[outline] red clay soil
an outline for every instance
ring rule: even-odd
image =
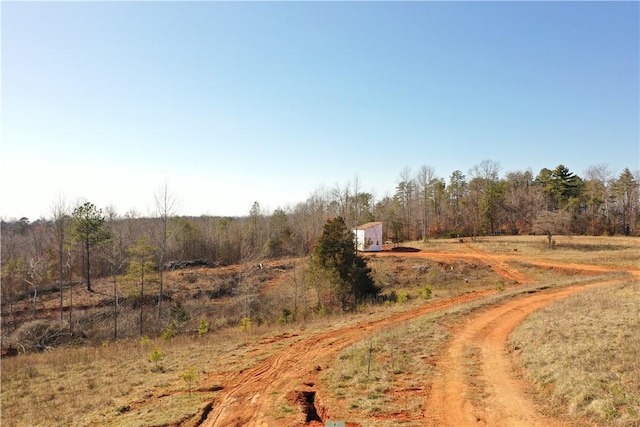
[[[294,343],[286,349],[251,368],[234,374],[227,378],[227,383],[214,402],[213,408],[201,425],[206,426],[278,426],[285,425],[294,426],[311,425],[307,419],[307,413],[302,412],[286,419],[273,420],[273,409],[285,403],[290,403],[286,398],[293,392],[313,392],[324,367],[329,366],[342,349],[362,339],[363,333],[369,333],[405,322],[418,317],[487,296],[495,291],[484,291],[435,302],[412,311],[398,314],[380,320],[364,323],[334,331],[320,334],[305,340]],[[314,402],[320,420],[332,419],[333,413],[319,401]]]
[[[507,280],[511,281],[515,284],[523,284],[530,281],[525,275],[507,266],[506,262],[509,258],[505,256],[500,256],[492,255],[469,248],[471,252],[465,253],[426,252],[421,251],[417,252],[404,252],[400,253],[394,252],[379,252],[374,256],[391,256],[395,257],[400,256],[420,258],[443,262],[450,262],[453,260],[471,260],[485,264],[493,269],[493,271]]]
[[[445,262],[458,259],[463,260],[471,260],[483,263],[491,268],[499,275],[518,284],[530,283],[530,279],[520,272],[511,268],[507,264],[508,261],[518,261],[542,268],[555,269],[561,271],[574,271],[594,274],[621,271],[625,271],[634,275],[640,278],[640,268],[636,267],[620,266],[596,265],[576,263],[570,263],[546,260],[543,258],[534,258],[530,256],[524,256],[512,254],[490,254],[467,246],[470,251],[465,253],[443,252],[405,252],[401,253],[389,252],[379,252],[374,256],[396,256],[415,257]]]
[[[585,289],[584,285],[553,291],[547,291],[521,297],[472,316],[456,329],[446,351],[436,362],[437,377],[434,384],[424,384],[425,400],[421,418],[426,426],[465,426],[469,425],[506,426],[563,426],[561,421],[544,417],[526,395],[527,384],[513,375],[513,364],[505,349],[505,342],[509,333],[531,313],[554,301]],[[323,369],[331,365],[342,349],[362,339],[364,334],[381,330],[424,315],[483,298],[495,292],[487,290],[433,302],[411,311],[317,335],[297,342],[251,368],[233,373],[222,379],[223,387],[197,425],[210,427],[219,426],[323,426],[323,420],[342,419],[315,392],[314,386],[320,379]],[[547,268],[565,268],[594,273],[620,270],[624,268],[573,264],[564,264],[506,255],[493,255],[474,250],[469,253],[383,252],[375,256],[398,256],[419,257],[439,261],[462,259],[483,262],[506,279],[518,283],[525,283],[529,281],[523,274],[509,267],[506,262],[514,258]],[[472,384],[464,369],[469,347],[476,349],[474,364],[478,372]],[[274,410],[285,405],[301,408],[298,413],[279,419],[274,418]],[[640,269],[626,268],[631,273],[640,276]],[[472,393],[479,382],[483,386],[480,393]]]
[[[551,292],[539,293],[507,302],[497,307],[486,310],[470,318],[457,331],[439,362],[438,373],[429,396],[424,405],[425,425],[458,427],[463,426],[497,426],[550,427],[567,425],[561,421],[544,416],[527,395],[527,383],[513,374],[513,358],[505,349],[505,344],[509,335],[527,316],[552,302],[595,285],[566,288]],[[473,362],[477,374],[471,376],[468,371],[470,348],[475,356]]]

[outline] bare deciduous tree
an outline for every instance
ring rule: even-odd
[[[163,298],[163,272],[169,237],[169,221],[176,213],[178,203],[174,195],[169,191],[168,184],[165,182],[155,194],[155,198],[156,216],[160,219],[159,256],[158,260],[159,286],[157,312],[157,321],[160,322],[162,302]]]
[[[447,188],[447,192],[449,199],[451,229],[457,232],[459,232],[463,224],[463,206],[462,206],[464,198],[468,190],[468,186],[465,175],[460,170],[456,170],[450,175],[449,184]]]
[[[413,208],[415,193],[415,184],[411,176],[411,169],[408,167],[404,167],[400,173],[400,179],[396,187],[395,199],[401,208],[402,214],[402,221],[404,228],[404,233],[403,240],[412,239]]]
[[[122,236],[115,230],[114,217],[111,216],[112,220],[110,221],[112,237],[106,250],[106,257],[110,267],[112,280],[113,280],[113,289],[114,303],[113,310],[114,332],[114,340],[118,340],[118,321],[119,309],[118,286],[118,276],[123,273],[127,260],[123,248]]]
[[[564,211],[548,211],[544,210],[544,211],[539,212],[534,221],[532,231],[537,234],[545,234],[547,237],[549,246],[553,246],[553,235],[560,234],[564,234],[568,233],[571,218],[568,212]]]
[[[585,220],[589,222],[588,230],[594,234],[600,234],[605,230],[609,233],[613,233],[612,226],[611,210],[612,200],[611,184],[614,176],[608,165],[604,164],[597,164],[589,167],[586,172],[585,187],[587,211]]]
[[[469,172],[472,177],[471,188],[476,190],[474,205],[475,209],[475,226],[477,230],[483,229],[492,233],[496,230],[498,221],[499,206],[502,195],[502,187],[499,180],[500,163],[490,160],[483,160],[479,164],[474,166]]]
[[[502,201],[503,216],[505,228],[514,234],[530,232],[535,216],[539,209],[544,203],[542,192],[539,186],[534,185],[533,173],[530,171],[520,172],[507,172],[505,179],[504,193]]]
[[[60,295],[59,296],[60,321],[63,322],[63,293],[64,271],[65,245],[67,242],[71,220],[69,213],[69,208],[65,198],[60,195],[58,201],[52,206],[53,228],[53,236],[57,252],[58,258],[59,288]]]
[[[419,196],[422,218],[421,217],[422,231],[422,237],[424,241],[428,241],[429,214],[430,206],[430,202],[433,196],[433,190],[432,186],[435,175],[435,170],[432,166],[424,165],[420,167],[417,173],[416,180]]]
[[[127,274],[129,279],[137,283],[140,287],[139,298],[139,331],[141,337],[143,333],[144,318],[143,314],[144,310],[144,291],[145,281],[149,281],[149,275],[153,274],[154,268],[153,258],[157,248],[151,245],[147,236],[143,236],[137,241],[135,246],[131,247],[128,251],[131,257],[128,268]]]

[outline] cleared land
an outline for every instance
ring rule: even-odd
[[[640,332],[640,282],[599,287],[577,294],[544,308],[526,319],[510,338],[509,348],[518,358],[526,378],[534,383],[537,399],[545,404],[548,410],[560,417],[575,416],[583,417],[594,423],[601,422],[630,427],[640,425]]]
[[[546,249],[537,238],[494,238],[473,242],[433,242],[421,247],[421,252],[387,252],[373,256],[372,264],[382,279],[391,282],[403,270],[411,270],[412,286],[397,290],[411,296],[405,304],[366,308],[353,317],[330,317],[301,325],[290,325],[241,333],[237,329],[220,331],[200,339],[178,338],[166,343],[114,343],[104,347],[54,351],[50,354],[28,355],[2,360],[2,425],[46,425],[52,421],[68,425],[322,425],[328,419],[348,420],[357,425],[544,425],[583,424],[587,419],[578,411],[566,418],[532,400],[526,391],[530,385],[514,368],[518,363],[507,350],[507,336],[530,312],[587,288],[617,289],[615,283],[638,282],[640,239],[571,239],[567,248]],[[629,400],[616,417],[588,419],[607,426],[634,422],[634,400]],[[153,365],[145,358],[156,346],[163,348],[162,371],[151,372]],[[431,300],[421,296],[424,286],[438,278],[450,284],[446,287],[434,287]],[[79,415],[70,408],[81,404],[83,394],[99,396]],[[611,342],[612,351],[625,353],[624,342]],[[190,385],[184,373],[193,367],[197,378]],[[624,338],[629,322],[620,322],[615,328]],[[380,259],[390,256],[397,268],[389,270]],[[588,253],[588,262],[582,262],[577,254]],[[70,407],[66,413],[54,410],[61,405]],[[523,358],[528,349],[518,346],[518,353]],[[49,419],[38,414],[51,408]],[[66,402],[57,398],[71,390]],[[408,266],[409,260],[425,262]]]

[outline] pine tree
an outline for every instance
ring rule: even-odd
[[[110,231],[104,227],[105,219],[102,213],[102,210],[97,208],[93,203],[87,202],[74,209],[72,215],[73,225],[72,232],[75,240],[83,244],[85,257],[87,290],[92,292],[90,277],[90,248],[109,239],[111,235]]]
[[[619,208],[622,220],[622,233],[625,235],[630,235],[634,224],[633,217],[634,205],[637,206],[638,192],[640,185],[631,172],[629,168],[625,168],[620,174],[618,178],[613,185],[615,195],[619,202]]]
[[[560,209],[575,207],[578,203],[583,191],[584,183],[580,177],[569,171],[567,167],[561,164],[557,166],[553,171],[546,168],[542,169],[536,179],[537,183],[542,186],[548,205],[548,210],[553,211]]]
[[[139,332],[142,337],[143,331],[144,292],[145,280],[149,282],[149,276],[154,273],[154,263],[153,259],[157,248],[150,243],[147,236],[143,236],[139,238],[134,246],[128,249],[129,254],[131,258],[129,264],[127,272],[127,277],[139,285]]]

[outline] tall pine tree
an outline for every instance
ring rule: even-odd
[[[72,233],[75,240],[82,243],[84,251],[85,271],[86,276],[87,290],[91,292],[90,257],[90,248],[104,241],[108,240],[111,236],[110,231],[104,227],[105,219],[102,213],[102,210],[97,208],[93,203],[87,202],[77,207],[73,211],[72,216],[73,224]]]

